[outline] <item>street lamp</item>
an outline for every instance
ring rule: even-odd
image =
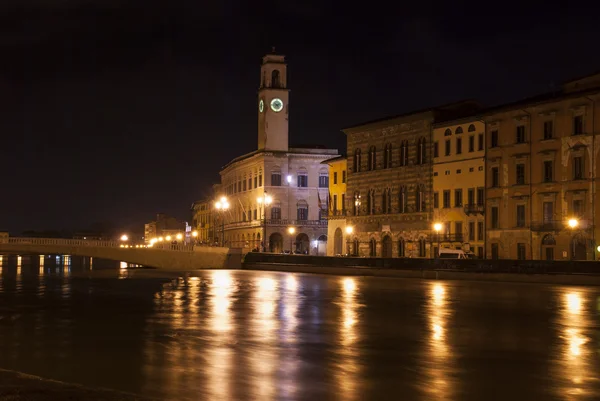
[[[292,245],[293,235],[295,232],[295,227],[290,227],[288,228],[288,232],[290,235],[290,254],[292,254]]]
[[[183,235],[180,233],[179,232],[176,236],[176,238],[179,242],[180,241],[183,239]]]
[[[353,232],[353,227],[351,226],[346,226],[345,231],[347,235],[351,235]],[[347,241],[347,254],[350,255],[351,253],[350,245],[350,241]]]
[[[435,257],[436,259],[439,254],[440,246],[440,238],[439,236],[441,231],[443,227],[442,223],[438,222],[436,222],[435,224],[434,222],[433,228],[436,233],[437,239],[437,254],[433,256]]]
[[[221,212],[222,224],[222,241],[221,246],[224,246],[224,215],[225,211],[229,209],[229,203],[226,197],[222,196],[219,200],[215,202],[215,208]]]
[[[567,221],[569,227],[572,231],[578,227],[579,223],[579,222],[576,218],[572,218]],[[571,240],[571,260],[574,260],[575,256],[575,242],[572,237]]]
[[[122,240],[123,242],[128,241],[129,238],[128,237],[126,234],[123,234],[120,238],[121,242]]]
[[[270,196],[265,192],[264,192],[263,196],[257,198],[257,202],[261,207],[262,205],[263,223],[263,252],[266,252],[266,240],[267,230],[266,209],[272,202],[272,197]]]

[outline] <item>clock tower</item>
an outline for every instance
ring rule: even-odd
[[[288,151],[288,127],[289,105],[289,91],[287,88],[287,67],[283,55],[276,55],[273,48],[273,53],[264,56],[262,60],[260,85],[258,93],[258,103],[257,107],[258,115],[258,150]]]

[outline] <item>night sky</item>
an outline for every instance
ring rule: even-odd
[[[390,9],[367,10],[368,4],[363,2],[352,8],[345,2],[327,6],[326,2],[285,0],[259,2],[219,0],[198,1],[54,0],[2,0],[0,7],[0,71],[2,194],[0,205],[0,228],[16,233],[28,229],[83,229],[96,222],[111,223],[119,227],[141,226],[161,211],[189,221],[191,202],[209,194],[222,164],[256,148],[257,108],[256,96],[261,58],[273,46],[288,58],[289,68],[291,143],[316,143],[344,149],[346,140],[340,129],[359,122],[465,98],[477,98],[487,106],[550,90],[565,80],[600,70],[598,13],[581,3],[557,10],[549,2],[532,5],[446,2]]]

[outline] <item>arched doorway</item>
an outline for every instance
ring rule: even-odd
[[[309,253],[309,249],[310,243],[308,235],[304,233],[301,233],[297,235],[296,240],[296,253],[304,254],[308,254]]]
[[[351,252],[352,256],[359,256],[359,242],[358,238],[355,238],[352,244],[352,250]]]
[[[372,257],[376,257],[376,245],[377,243],[374,237],[369,242],[369,256]]]
[[[274,233],[269,236],[269,251],[273,253],[281,253],[283,250],[283,238],[281,234],[277,233]]]
[[[541,247],[541,257],[545,259],[546,260],[554,260],[554,248],[556,244],[556,242],[554,238],[551,234],[547,234],[542,238]]]
[[[335,231],[334,236],[334,244],[333,255],[339,255],[343,253],[343,248],[342,250],[343,242],[343,236],[341,228],[337,228]]]
[[[326,255],[327,245],[327,237],[326,235],[322,235],[318,237],[317,241],[317,245],[316,254],[319,256],[324,256]]]
[[[392,240],[390,236],[386,235],[383,239],[382,244],[382,257],[387,258],[391,258],[392,256]]]
[[[586,239],[584,235],[580,233],[574,235],[572,239],[571,244],[572,260],[587,260],[587,243]]]
[[[405,257],[405,252],[406,246],[405,241],[403,238],[399,238],[398,243],[398,257]]]

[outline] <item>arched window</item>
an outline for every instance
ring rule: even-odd
[[[354,153],[353,164],[353,171],[356,172],[360,172],[361,168],[361,149],[355,149]]]
[[[279,88],[281,86],[280,81],[280,74],[279,70],[273,70],[272,72],[271,83],[271,87],[275,88]]]
[[[353,212],[354,215],[357,216],[360,214],[361,201],[361,197],[360,192],[359,193],[358,191],[354,193]]]
[[[385,189],[382,194],[382,213],[386,214],[390,214],[391,212],[391,190],[389,189]]]
[[[368,169],[371,170],[376,170],[376,148],[375,146],[371,146],[369,150],[368,159]]]
[[[475,132],[476,130],[475,126],[473,125],[475,124],[470,124],[468,128],[468,132]]]
[[[360,244],[358,239],[356,237],[353,242],[352,251],[352,255],[355,256],[359,256],[359,244]]]
[[[403,238],[399,238],[398,243],[398,257],[405,257],[405,248],[406,248],[404,239]]]
[[[403,166],[407,166],[408,164],[408,141],[404,141],[401,143],[400,156],[400,165]]]
[[[301,221],[305,221],[308,220],[308,203],[304,200],[299,200],[297,204],[297,220]]]
[[[462,126],[461,128],[460,126],[456,128],[455,133],[457,135],[462,134],[463,132]]]
[[[417,142],[417,163],[415,164],[425,164],[426,162],[426,139],[424,138],[419,138]]]
[[[406,186],[405,188],[404,186],[400,188],[399,193],[399,213],[404,213],[408,212],[407,207],[408,204],[407,199],[407,193]]]
[[[426,210],[425,197],[425,193],[424,189],[422,185],[418,185],[415,192],[415,207],[417,212],[423,212]]]
[[[369,256],[372,257],[376,257],[376,250],[377,243],[374,237],[369,242]]]
[[[391,168],[392,166],[392,144],[389,143],[385,145],[384,158],[384,168]]]
[[[452,135],[452,131],[450,129],[446,129],[444,133],[444,136],[450,136]]]
[[[426,242],[425,238],[420,238],[418,242],[419,250],[419,257],[423,258],[426,257]]]
[[[367,202],[367,213],[370,214],[374,214],[375,212],[375,207],[374,202],[375,192],[374,190],[370,190],[368,193]]]

